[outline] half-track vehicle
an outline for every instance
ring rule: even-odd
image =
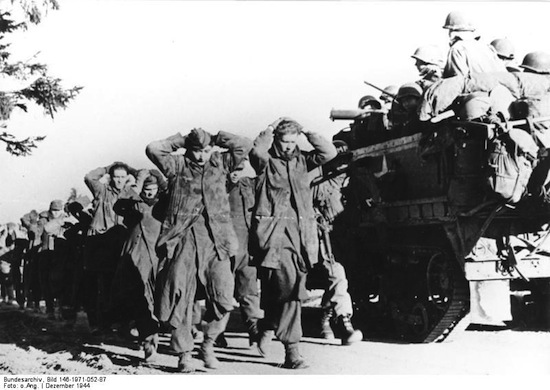
[[[332,110],[331,119],[354,121],[333,138],[348,142],[350,151],[337,157],[319,178],[313,179],[312,186],[344,172],[350,179],[342,190],[345,201],[344,212],[336,218],[332,233],[333,248],[336,259],[345,265],[356,310],[356,324],[374,332],[380,327],[391,328],[395,338],[416,342],[442,341],[469,310],[469,282],[499,280],[509,280],[514,314],[522,313],[522,321],[539,321],[546,311],[547,289],[550,272],[550,207],[540,195],[541,184],[534,177],[546,179],[549,163],[540,163],[534,170],[528,188],[519,202],[512,203],[499,197],[488,184],[488,167],[489,141],[495,134],[495,125],[446,119],[436,124],[419,122],[405,135],[371,128],[361,110]]]

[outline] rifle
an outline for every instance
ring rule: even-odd
[[[389,96],[393,99],[395,99],[397,95],[392,94],[377,86],[367,81],[364,81],[364,83],[379,91],[384,94]]]

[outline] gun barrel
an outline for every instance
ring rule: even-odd
[[[397,96],[393,94],[388,92],[381,88],[367,81],[364,81],[365,84],[372,87],[373,88],[388,96],[389,96],[393,99],[397,98],[395,97]]]
[[[332,109],[330,113],[330,118],[332,121],[337,120],[352,120],[364,117],[371,113],[386,113],[387,111],[383,109],[370,109],[366,110],[358,109]]]

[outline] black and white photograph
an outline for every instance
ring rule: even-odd
[[[0,375],[2,388],[67,389],[200,385],[196,378],[230,377],[210,384],[243,387],[243,376],[275,375],[273,384],[261,379],[252,386],[388,387],[379,377],[423,376],[426,382],[413,381],[414,387],[438,387],[458,384],[440,376],[484,376],[475,386],[493,386],[486,379],[505,376],[523,377],[518,386],[550,370],[550,2],[481,1],[340,1],[0,0]],[[348,381],[351,375],[369,376],[366,382]]]

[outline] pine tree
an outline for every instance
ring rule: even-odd
[[[26,61],[11,61],[10,44],[5,42],[8,34],[23,30],[27,30],[30,25],[40,23],[49,11],[60,9],[57,0],[4,0],[3,3],[11,3],[12,7],[9,11],[0,6],[0,141],[4,142],[8,153],[18,156],[29,155],[39,142],[43,140],[46,136],[36,136],[20,139],[7,131],[9,119],[14,110],[18,109],[27,112],[29,103],[35,104],[42,108],[45,114],[53,118],[59,109],[65,109],[70,102],[77,96],[82,87],[64,88],[61,84],[61,79],[51,76],[48,72],[47,65],[34,61],[34,57]],[[22,17],[13,15],[13,9],[21,11]]]

